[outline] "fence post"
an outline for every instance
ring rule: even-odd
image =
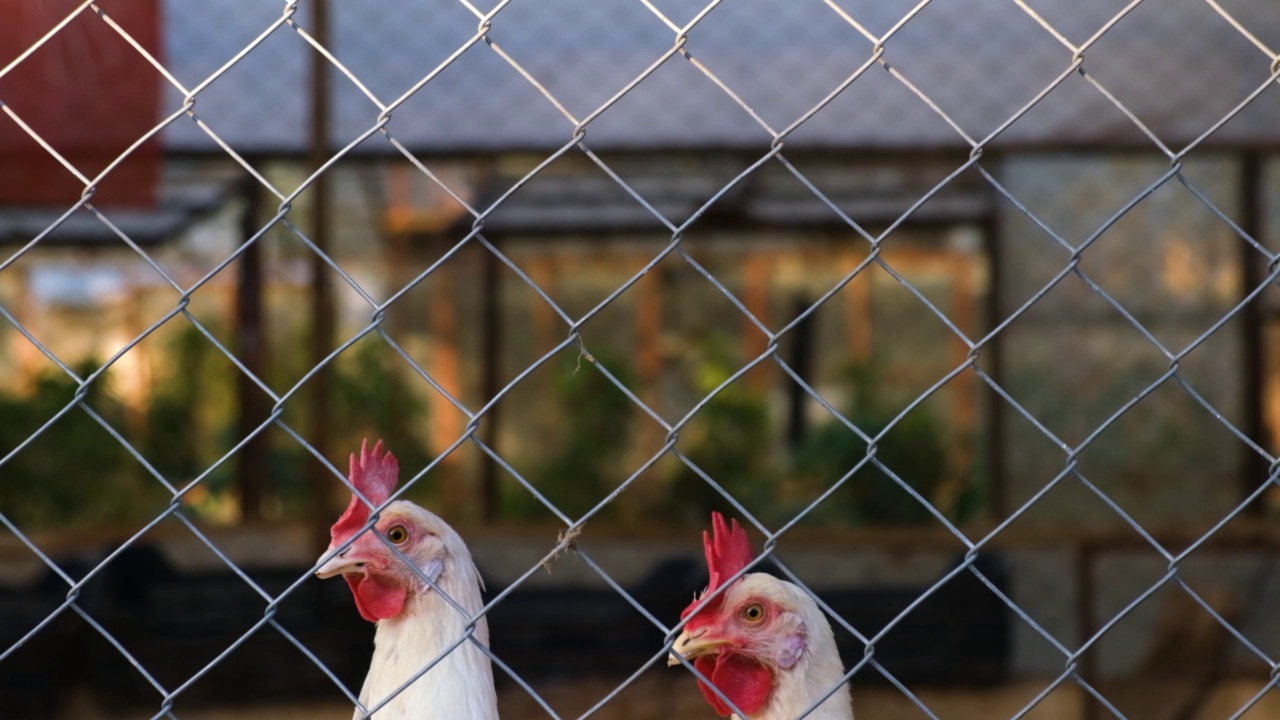
[[[499,394],[501,387],[502,326],[503,320],[501,271],[499,257],[479,244],[477,252],[481,253],[481,328],[482,336],[480,369],[481,373],[482,403],[488,403]],[[482,457],[479,493],[481,516],[487,521],[496,521],[499,511],[499,479],[498,466],[491,458]],[[482,421],[480,430],[486,445],[496,453],[499,436],[502,402],[497,402],[487,411]],[[493,239],[494,247],[499,247]]]
[[[1266,354],[1263,309],[1258,302],[1248,302],[1240,310],[1241,354],[1241,372],[1240,399],[1242,406],[1241,430],[1262,448],[1270,451],[1273,445],[1264,411],[1266,386],[1265,363]],[[1265,232],[1265,188],[1262,152],[1246,151],[1239,155],[1240,229],[1266,248],[1263,236]],[[1246,297],[1261,283],[1264,276],[1259,267],[1262,259],[1252,245],[1242,241],[1239,245],[1240,288],[1241,298]],[[1246,450],[1241,469],[1240,487],[1241,499],[1248,497],[1267,476],[1269,462],[1257,453]],[[1268,494],[1246,509],[1257,518],[1265,513]]]
[[[324,360],[331,351],[335,332],[335,313],[328,267],[320,253],[330,253],[330,217],[331,187],[328,173],[320,173],[311,187],[311,239],[318,251],[310,257],[310,290],[311,322],[310,353],[312,365],[320,368],[308,383],[311,408],[309,441],[322,456],[331,457],[331,370]],[[329,160],[330,108],[330,85],[331,65],[320,52],[311,52],[311,79],[310,100],[311,130],[308,166],[319,168]],[[315,524],[314,532],[316,545],[323,547],[328,544],[326,519],[331,479],[323,465],[309,455],[306,460],[306,473]],[[312,0],[313,24],[312,34],[319,44],[326,45],[329,37],[329,0]]]
[[[265,377],[267,360],[266,331],[263,304],[262,242],[260,238],[245,249],[241,256],[236,288],[236,325],[238,356],[247,371],[236,374],[238,403],[237,438],[247,437],[270,415],[267,398],[248,373],[258,378]],[[252,522],[260,519],[267,482],[268,464],[268,450],[265,433],[260,433],[242,447],[236,462],[237,483],[240,490],[241,519]],[[261,190],[253,177],[245,177],[240,190],[244,205],[241,223],[241,235],[246,242],[259,231]]]

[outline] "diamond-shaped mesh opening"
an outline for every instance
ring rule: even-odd
[[[657,256],[670,240],[667,222],[681,222],[720,187],[708,182],[704,187],[679,181],[670,168],[612,157],[607,151],[589,156],[577,150],[558,157],[496,206],[484,221],[484,235],[510,244],[510,253],[522,253],[526,256],[560,254],[576,239],[579,245],[586,244],[588,233],[615,236],[610,245],[639,261],[647,262]],[[536,167],[541,158],[532,157],[512,162],[486,180],[486,200],[493,201]],[[591,308],[576,309],[581,300],[552,296],[558,303],[575,302],[572,317],[579,318]],[[611,258],[606,249],[595,253],[580,253],[584,260]],[[546,238],[559,235],[564,241],[549,247]],[[661,235],[643,244],[636,242],[646,234]],[[610,291],[626,283],[624,276],[611,283]],[[591,295],[598,303],[609,293]],[[725,173],[740,170],[725,168]]]
[[[495,135],[509,136],[518,147],[540,146],[549,141],[560,145],[570,137],[573,126],[542,93],[503,58],[482,42],[467,48],[451,63],[432,76],[428,83],[394,112],[387,130],[410,146],[437,149],[489,148]],[[376,113],[359,114],[352,112],[339,116],[339,126],[364,129],[372,125]],[[436,67],[420,67],[415,83],[435,72]],[[461,94],[469,96],[466,102],[460,104],[453,99]],[[478,76],[486,79],[482,88],[473,85]]]
[[[5,427],[6,489],[5,493],[6,517],[25,528],[53,525],[69,516],[86,523],[141,523],[166,506],[164,487],[145,474],[111,432],[127,432],[127,406],[112,391],[112,373],[107,373],[94,382],[77,405],[71,405],[78,385],[60,371],[50,367],[38,376],[32,403],[9,405]],[[84,497],[85,483],[114,499],[88,503]],[[80,452],[71,455],[61,450],[75,446]],[[81,366],[83,376],[91,368]]]
[[[645,149],[635,141],[641,128],[660,129],[667,138],[665,144],[673,148],[692,149],[709,146],[758,149],[763,152],[771,138],[770,133],[735,100],[733,94],[727,93],[696,64],[702,61],[690,51],[691,58],[678,54],[660,65],[642,82],[599,115],[588,127],[587,145],[619,148],[633,151]],[[676,92],[682,93],[682,101],[673,107],[667,100]],[[682,88],[695,88],[689,92]]]
[[[187,535],[170,523],[138,539],[116,557],[85,587],[87,612],[145,667],[155,667],[153,679],[169,691],[187,685],[181,696],[185,702],[206,703],[226,684],[264,672],[284,662],[305,661],[285,638],[267,626],[254,631],[268,602],[241,578],[225,573],[225,561],[212,554],[207,542],[219,543],[217,538]],[[111,659],[118,652],[103,640],[89,654],[93,659],[86,681],[101,697],[104,705],[118,710],[151,706],[156,694],[148,681],[133,670]],[[304,626],[303,637],[319,635],[305,625],[316,626],[327,610],[323,590],[309,589],[280,606],[276,616],[283,622]],[[253,582],[268,592],[279,592],[292,581],[290,570],[272,570],[273,558],[248,559],[241,550],[233,549],[230,557]],[[327,691],[330,682],[312,666],[295,680],[318,692]],[[241,656],[241,663],[214,663],[218,656]],[[204,679],[188,685],[188,681],[208,667]],[[182,618],[176,619],[167,608],[182,607]],[[327,637],[310,637],[322,648]],[[238,648],[224,655],[238,641]]]
[[[550,522],[554,517],[544,503],[549,502],[573,520],[581,517],[626,483],[626,490],[598,513],[602,522],[660,516],[669,505],[666,474],[643,468],[665,447],[664,431],[613,382],[634,393],[637,371],[619,357],[587,356],[575,347],[564,349],[515,388],[494,407],[501,417],[502,429],[497,439],[512,468],[543,497],[539,498],[512,476],[504,481],[503,496],[504,509],[513,517]],[[539,427],[547,413],[571,416],[574,420],[555,428]],[[548,455],[547,448],[557,449]]]
[[[209,78],[281,18],[280,7],[256,5],[244,5],[231,0],[216,0],[205,5],[201,13],[208,22],[193,24],[170,22],[171,31],[163,35],[162,54],[165,66],[178,81],[188,87],[195,87]],[[303,25],[309,24],[312,11],[310,5],[300,4],[293,17]],[[265,48],[262,55],[248,62],[251,67],[272,57],[278,62],[284,54],[277,55],[275,50]],[[272,89],[283,90],[288,84],[283,82]],[[269,82],[265,75],[260,80]]]
[[[578,553],[571,555],[542,556],[549,548],[540,546],[511,557],[495,568],[496,592],[506,591],[505,582],[520,579],[531,565],[540,571],[526,578],[492,612],[492,628],[496,639],[494,647],[521,677],[553,686],[575,676],[575,653],[585,651],[611,655],[591,674],[600,678],[624,677],[649,660],[661,644],[663,632],[650,618],[679,611],[689,598],[673,592],[662,580],[688,576],[683,566],[664,567],[647,573],[626,561],[626,550],[613,538],[593,538],[593,533],[585,532],[578,537]],[[591,683],[582,693],[561,698],[558,703],[597,702],[613,688]],[[578,593],[566,593],[553,578],[558,575],[582,589]],[[548,695],[547,699],[555,708],[558,702]],[[528,652],[534,648],[546,648],[545,652]],[[608,627],[610,632],[602,634],[598,630]]]
[[[760,118],[776,130],[785,128],[822,100],[870,57],[872,44],[832,12],[818,27],[802,28],[805,24],[829,11],[820,0],[804,0],[809,12],[796,13],[793,6],[773,0],[753,0],[752,2],[727,4],[716,8],[713,15],[691,32],[687,50],[708,71],[750,107],[759,109]],[[824,61],[814,64],[812,56],[788,52],[789,38],[804,32],[822,55]],[[762,68],[750,62],[749,55],[758,51],[774,56],[774,61]],[[799,76],[805,77],[804,84],[790,81]]]
[[[927,596],[915,596],[914,591],[903,587],[886,589],[874,604],[866,603],[852,594],[818,590],[829,607],[867,637],[875,639],[876,657],[879,667],[859,673],[855,680],[857,684],[875,686],[896,682],[918,691],[939,669],[930,665],[927,648],[945,628],[947,615],[964,617],[969,648],[968,660],[975,675],[997,678],[1002,670],[994,666],[984,666],[991,648],[1009,643],[1009,627],[983,580],[989,581],[1005,592],[1008,582],[1002,560],[979,561],[972,567],[982,574],[982,579],[969,571],[961,571]],[[942,579],[955,569],[955,559],[935,554],[932,563],[917,563],[937,566],[926,569],[914,568],[913,575],[927,573]],[[848,665],[855,666],[863,652],[863,643],[851,637],[841,647]],[[925,697],[919,697],[923,704],[935,710]]]
[[[218,147],[215,137],[241,153],[255,152],[277,144],[290,144],[296,151],[306,146],[298,139],[305,136],[307,124],[305,87],[309,54],[306,44],[287,26],[274,26],[280,16],[259,7],[247,8],[224,2],[222,7],[210,6],[208,16],[220,18],[227,32],[209,33],[214,24],[184,24],[165,35],[166,68],[190,90],[200,87],[194,114],[207,126],[208,131],[188,117],[180,119],[163,130],[164,140],[173,146],[196,150],[212,150]],[[238,98],[261,94],[273,98],[276,105],[267,135],[247,131],[246,122],[252,113]],[[166,84],[166,106],[182,106],[182,90]],[[310,7],[302,3],[294,17],[301,25],[310,23]],[[196,48],[196,52],[179,52],[177,47]]]
[[[1199,689],[1214,683],[1209,679],[1222,672],[1265,676],[1270,662],[1259,658],[1251,647],[1234,637],[1235,626],[1257,611],[1259,568],[1242,562],[1223,566],[1220,558],[1188,561],[1184,573],[1189,577],[1204,574],[1196,568],[1214,560],[1220,565],[1212,581],[1173,581],[1162,586],[1128,614],[1097,642],[1098,651],[1109,659],[1102,662],[1099,671],[1116,679],[1102,683],[1108,700],[1126,716],[1152,706],[1154,697],[1149,690],[1167,684],[1169,689],[1161,693],[1158,702],[1164,712],[1220,706],[1225,699]],[[1099,610],[1106,615],[1118,605],[1131,603],[1120,587],[1152,586],[1165,574],[1161,563],[1136,556],[1123,556],[1098,564],[1097,572],[1107,578],[1112,589],[1105,590]],[[1125,636],[1133,637],[1137,626],[1145,628],[1139,634],[1150,639],[1142,643],[1122,643]],[[1237,687],[1220,693],[1228,697],[1240,694]],[[1256,691],[1261,682],[1240,683]],[[1237,698],[1233,712],[1243,705],[1243,698]],[[1116,579],[1123,576],[1131,579],[1128,583]]]
[[[1246,446],[1174,382],[1170,381],[1162,385],[1120,417],[1081,454],[1080,471],[1119,504],[1127,509],[1143,527],[1160,528],[1224,515],[1236,504],[1226,497],[1216,504],[1206,500],[1196,503],[1187,502],[1188,497],[1206,497],[1201,482],[1212,482],[1202,469],[1224,459],[1235,465],[1243,464]],[[1160,487],[1160,500],[1152,502],[1149,498],[1152,486]],[[1145,462],[1135,463],[1128,459],[1139,455],[1145,456]]]
[[[972,459],[947,453],[947,449],[964,438],[961,432],[950,430],[955,392],[924,402],[900,418],[896,412],[886,410],[882,401],[859,395],[841,414],[862,433],[875,441],[875,456],[868,458],[868,442],[840,420],[825,420],[799,448],[794,486],[787,488],[784,497],[788,501],[772,514],[784,517],[823,499],[803,517],[806,523],[830,524],[857,523],[901,525],[934,524],[936,512],[951,520],[966,520],[976,510],[975,500],[981,489],[974,484]]]
[[[1111,87],[1093,74],[1093,69],[1099,65],[1090,53],[1082,68],[1063,77],[1060,83],[990,143],[992,149],[1024,147],[1038,137],[1061,132],[1067,128],[1079,129],[1080,143],[1085,144],[1119,145],[1126,147],[1154,148],[1158,146],[1130,116],[1137,111],[1123,104],[1118,105],[1109,95]],[[1055,62],[1049,66],[1061,72],[1067,67],[1068,51],[1050,40],[1055,48]],[[1152,119],[1139,113],[1137,119],[1145,125]],[[1160,142],[1171,142],[1173,138],[1159,137]],[[1072,156],[1064,155],[1063,160],[1069,160]]]
[[[376,4],[368,2],[334,4],[332,11],[333,36],[326,45],[338,60],[368,87],[382,102],[389,103],[398,98],[470,40],[476,34],[476,19],[463,5],[456,3],[406,8],[413,15],[386,15],[378,13]],[[375,36],[384,52],[372,54],[363,51],[363,40]],[[305,28],[311,26],[303,20]]]
[[[1168,370],[1168,360],[1138,332],[1126,332],[1123,317],[1094,295],[1085,295],[1075,307],[1083,317],[1106,318],[1110,332],[1089,332],[1087,321],[1078,320],[1076,326],[1059,320],[1052,329],[1043,320],[1052,312],[1038,303],[1008,327],[1006,339],[1025,349],[1010,365],[1006,390],[1029,412],[1057,436],[1072,446],[1078,444],[1136,395],[1162,376]],[[1073,275],[1044,297],[1046,302],[1065,295],[1068,287],[1085,285]],[[1061,388],[1073,388],[1070,399],[1061,399]],[[1056,360],[1069,354],[1073,361],[1065,366]],[[1105,365],[1109,373],[1099,372]]]
[[[63,311],[74,325],[86,330],[94,326],[94,310],[110,302],[124,282],[127,273],[121,267],[104,267],[75,262],[40,262],[40,258],[26,254],[10,265],[12,274],[24,274],[22,292],[24,296],[15,297],[12,316],[4,325],[6,334],[12,333],[17,354],[33,357],[32,352],[39,352],[31,341],[19,334],[19,328],[56,357],[91,358],[101,363],[127,345],[133,336],[126,337],[126,332],[119,332],[107,337],[82,333],[75,337],[62,336],[53,332],[41,322],[42,318],[26,310],[32,301],[57,307]],[[164,316],[162,311],[149,321]]]
[[[1265,82],[1270,75],[1267,59],[1217,13],[1209,3],[1185,2],[1176,18],[1139,4],[1102,37],[1087,53],[1086,69],[1122,103],[1145,122],[1162,121],[1169,133],[1161,138],[1174,143],[1189,141],[1207,130]],[[1176,71],[1177,58],[1197,54],[1207,45],[1237,47],[1244,58],[1252,51],[1254,61],[1235,68],[1209,59],[1192,75]],[[1158,56],[1166,60],[1143,65],[1143,82],[1154,82],[1168,87],[1170,91],[1154,96],[1141,93],[1135,85],[1136,74],[1130,58]],[[1206,85],[1216,85],[1220,91],[1212,103],[1195,103],[1196,111],[1188,114],[1184,109],[1192,96],[1201,96]],[[1195,26],[1196,33],[1186,33],[1187,26]]]
[[[586,5],[573,9],[568,8],[547,10],[530,3],[513,2],[496,16],[490,37],[494,45],[530,74],[575,117],[581,118],[597,109],[671,48],[670,31],[640,3],[615,7]]]
[[[97,177],[151,130],[165,113],[159,101],[159,87],[163,82],[156,69],[121,34],[93,13],[78,13],[53,36],[27,54],[0,79],[6,117],[0,140],[22,165],[24,174],[2,177],[6,193],[27,204],[59,205],[77,199],[85,181],[77,182],[76,171],[84,178]],[[139,205],[149,202],[147,189],[155,183],[157,145],[151,142],[119,166],[121,178],[109,185],[103,184],[100,202]],[[13,50],[5,52],[4,63],[18,60],[19,54],[59,24],[63,14],[51,6],[27,9],[9,31]],[[159,32],[155,18],[145,11],[132,11],[122,4],[108,3],[100,10],[122,9],[120,27],[124,33],[137,33],[141,41],[154,46]],[[49,81],[63,86],[63,102],[47,102],[33,89]],[[106,120],[99,133],[87,133],[69,119],[90,116]],[[37,140],[53,149],[52,154],[29,144]],[[137,82],[121,82],[126,76]],[[29,185],[21,186],[24,175]]]
[[[964,132],[975,139],[984,138],[1039,94],[1049,88],[1069,66],[1070,58],[1049,34],[1040,32],[1032,18],[1013,11],[998,21],[974,10],[971,2],[927,6],[886,43],[886,60],[916,91],[929,99]],[[941,34],[953,37],[965,48],[964,61],[954,64],[954,57],[941,53],[937,39]],[[950,66],[950,72],[938,73],[938,66]],[[1007,63],[1009,57],[1017,57],[1017,66]],[[964,41],[975,37],[983,38],[982,42]]]
[[[1158,326],[1163,323],[1189,326],[1188,330],[1205,331],[1241,298],[1239,264],[1245,241],[1176,180],[1157,188],[1147,199],[1126,213],[1083,254],[1079,268],[1129,313],[1145,325]],[[1138,257],[1111,239],[1139,237],[1154,227],[1169,227],[1154,238],[1158,245],[1144,257]],[[1211,171],[1194,173],[1187,179],[1194,184],[1207,175],[1213,186],[1231,188],[1233,178],[1229,166],[1198,168]],[[1182,346],[1170,336],[1152,333],[1165,346],[1179,351]],[[1196,311],[1213,318],[1201,325],[1187,316]],[[1203,277],[1188,281],[1188,266],[1194,266]]]
[[[1124,11],[1128,4],[1122,0],[1088,0],[1070,8],[1065,8],[1054,3],[1037,0],[1031,0],[1025,3],[1025,7],[1030,9],[1070,42],[1078,46],[1086,42]]]

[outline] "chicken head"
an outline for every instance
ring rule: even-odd
[[[831,635],[824,618],[810,618],[816,608],[810,598],[794,585],[762,573],[747,573],[728,584],[721,593],[699,609],[700,599],[717,590],[749,564],[754,556],[746,533],[735,520],[728,524],[720,513],[714,513],[712,533],[704,533],[704,547],[711,581],[706,591],[681,613],[688,620],[681,635],[676,639],[669,665],[680,663],[674,652],[693,662],[695,668],[734,704],[732,708],[700,678],[699,686],[708,703],[722,716],[730,715],[734,707],[751,717],[761,716],[776,694],[789,688],[790,675],[810,649],[811,626],[820,622],[819,634]]]
[[[423,575],[434,583],[445,569],[451,540],[461,543],[452,529],[434,514],[410,502],[396,501],[384,508],[372,530],[364,530],[372,509],[354,493],[347,509],[331,529],[331,541],[326,556],[358,534],[353,542],[318,568],[315,574],[322,579],[342,575],[349,585],[361,616],[371,622],[399,616],[410,594],[430,592],[432,587],[423,580]],[[381,440],[370,450],[365,440],[358,455],[350,455],[349,478],[354,487],[375,507],[385,503],[394,490],[398,480],[398,463],[394,455],[384,449]],[[395,552],[410,560],[420,573],[405,563]]]

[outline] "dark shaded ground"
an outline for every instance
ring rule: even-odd
[[[235,702],[243,706],[341,700],[341,694],[315,660],[354,692],[359,688],[370,660],[372,628],[356,615],[345,583],[304,581],[275,608],[232,571],[179,572],[154,546],[131,546],[81,589],[76,605],[105,630],[162,688],[182,688],[176,705],[189,711]],[[578,715],[607,692],[604,682],[584,694],[574,680],[587,677],[625,678],[663,651],[663,633],[614,590],[540,584],[518,588],[491,611],[489,619],[494,652],[526,681],[564,693]],[[66,710],[67,698],[90,697],[92,711],[125,716],[157,708],[161,692],[82,616],[66,608],[0,665],[0,695],[6,698],[6,719],[45,718]],[[876,659],[908,686],[993,685],[1006,677],[1009,652],[1009,619],[1002,603],[969,573],[962,573],[919,604],[876,644]],[[822,588],[823,600],[867,636],[879,632],[925,592],[928,587]],[[0,647],[8,648],[66,602],[66,584],[49,572],[27,587],[0,589]],[[689,559],[664,560],[627,591],[652,617],[673,621],[690,599],[691,589],[705,586],[704,568]],[[661,686],[689,689],[660,665],[646,676],[646,691],[629,690],[621,705],[666,713],[676,709],[656,707],[670,694]],[[308,573],[306,566],[247,572],[266,593],[277,595]],[[836,630],[847,667],[862,659],[865,647],[853,634]],[[517,707],[522,693],[511,679],[498,672],[499,686]],[[93,564],[66,559],[58,564],[72,577],[81,577]],[[983,559],[983,572],[999,584],[1005,581],[999,561]],[[865,670],[854,677],[854,685],[886,684],[880,674]],[[502,590],[491,586],[489,598]]]

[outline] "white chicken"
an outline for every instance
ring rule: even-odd
[[[362,618],[376,623],[374,655],[359,698],[366,709],[382,706],[369,716],[373,720],[422,720],[429,718],[455,720],[498,720],[497,705],[490,658],[466,636],[467,619],[400,559],[372,532],[364,531],[350,546],[321,565],[315,573],[322,579],[341,575],[347,580]],[[375,529],[470,616],[483,608],[480,577],[462,538],[441,518],[409,501],[395,501],[382,510]],[[370,451],[364,442],[359,455],[350,456],[350,482],[371,502],[378,506],[388,500],[398,481],[398,462],[379,442]],[[361,530],[370,518],[370,508],[353,494],[350,505],[331,530],[331,541],[326,556]],[[481,616],[475,623],[475,639],[488,647],[488,622]],[[446,652],[436,665],[386,702],[401,686]],[[364,717],[358,708],[354,718]]]
[[[698,684],[710,706],[721,716],[733,715],[733,707],[745,713],[745,720],[793,720],[817,705],[806,717],[810,720],[852,720],[853,714],[849,690],[830,624],[814,600],[798,586],[763,573],[748,573],[737,579],[699,611],[699,597],[682,613],[682,618],[692,615],[674,643],[668,665],[681,663],[675,652],[687,659],[733,703],[732,707],[700,679]],[[754,557],[747,535],[735,520],[728,526],[722,515],[713,512],[713,534],[702,536],[711,581],[703,597],[750,564]]]

